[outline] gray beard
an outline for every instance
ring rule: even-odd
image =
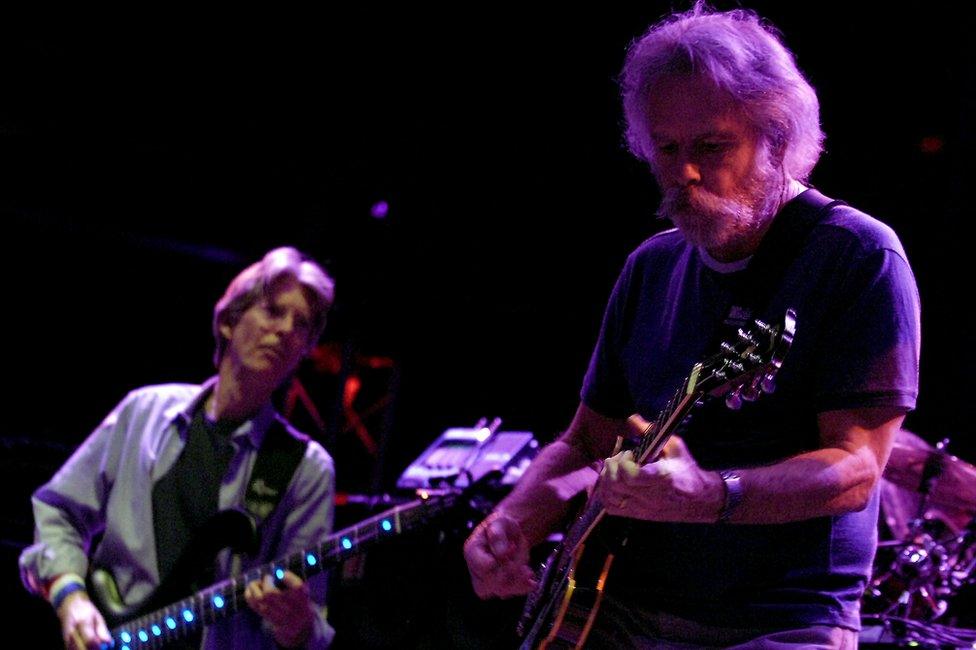
[[[725,198],[699,187],[670,189],[665,191],[657,215],[671,220],[691,244],[710,250],[721,249],[753,237],[774,214],[779,206],[782,189],[780,180],[773,170],[755,173],[749,187],[734,197]]]

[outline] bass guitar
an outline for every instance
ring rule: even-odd
[[[190,637],[216,621],[227,617],[246,606],[244,591],[248,583],[270,575],[279,581],[288,570],[305,579],[339,563],[366,547],[421,527],[454,506],[459,494],[452,492],[434,495],[422,491],[420,498],[395,507],[332,534],[316,545],[247,571],[240,576],[218,582],[178,600],[185,592],[186,576],[194,574],[217,551],[228,546],[238,550],[247,544],[235,542],[250,535],[252,525],[243,513],[231,510],[218,513],[204,529],[206,533],[179,561],[176,568],[150,597],[135,607],[124,606],[110,572],[101,569],[94,569],[88,579],[89,593],[106,620],[116,649],[127,650],[164,647],[172,642]]]

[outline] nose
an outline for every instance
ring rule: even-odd
[[[701,180],[701,173],[700,166],[694,161],[686,157],[681,159],[676,163],[675,178],[679,185],[683,187],[690,185],[698,184]]]
[[[295,319],[293,314],[289,310],[281,313],[272,315],[266,320],[265,329],[269,332],[281,337],[289,335],[295,329]]]
[[[291,312],[287,312],[276,320],[277,328],[277,332],[281,335],[286,335],[292,333],[294,330],[295,320],[294,316]]]
[[[652,172],[665,187],[674,188],[682,188],[698,184],[702,181],[701,166],[697,160],[688,154],[682,152],[662,156],[652,163]]]

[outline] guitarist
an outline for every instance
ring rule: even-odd
[[[475,592],[483,598],[529,594],[537,579],[528,565],[529,551],[560,524],[570,499],[601,470],[593,492],[616,524],[625,524],[627,544],[616,549],[586,647],[856,648],[861,596],[875,551],[879,480],[904,415],[915,406],[918,379],[919,307],[915,282],[900,242],[888,227],[859,211],[828,201],[805,184],[822,150],[818,98],[773,30],[750,10],[716,13],[699,2],[690,10],[661,20],[631,46],[621,77],[627,139],[634,154],[648,163],[663,195],[659,213],[678,227],[650,238],[630,255],[614,288],[582,388],[580,405],[567,431],[542,451],[516,488],[468,538],[464,551]],[[774,324],[790,306],[797,312],[797,332],[772,394],[733,413],[717,399],[694,411],[679,437],[673,437],[657,461],[638,464],[629,450],[614,454],[617,436],[631,436],[639,419],[654,421],[696,361],[711,354],[722,334],[754,316]]]
[[[229,576],[234,564],[259,565],[308,546],[328,534],[331,526],[334,485],[333,461],[322,447],[290,428],[271,406],[272,395],[291,375],[322,332],[334,297],[334,282],[321,267],[292,248],[276,248],[238,275],[214,307],[217,376],[202,385],[174,384],[145,387],[129,393],[48,483],[37,490],[32,499],[36,526],[35,541],[20,557],[21,574],[27,589],[50,600],[60,620],[66,648],[94,648],[111,639],[105,620],[86,592],[84,577],[92,565],[111,571],[125,605],[139,605],[156,590],[185,550],[187,540],[216,512],[247,505],[252,512],[276,497],[277,506],[263,508],[256,546],[245,556],[220,553],[196,588]],[[305,582],[289,571],[277,584],[268,576],[245,587],[248,608],[205,629],[202,648],[327,648],[334,633],[325,618],[323,575]],[[282,445],[298,445],[293,473],[282,482],[282,494],[270,495],[267,483],[248,485],[260,449],[271,439]],[[190,595],[184,588],[159,607]]]

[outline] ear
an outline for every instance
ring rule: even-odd
[[[233,328],[229,324],[224,323],[224,324],[219,325],[219,331],[225,339],[230,340],[232,335]]]
[[[785,159],[787,148],[787,142],[785,138],[779,138],[769,142],[769,150],[771,166],[777,169],[781,170]]]

